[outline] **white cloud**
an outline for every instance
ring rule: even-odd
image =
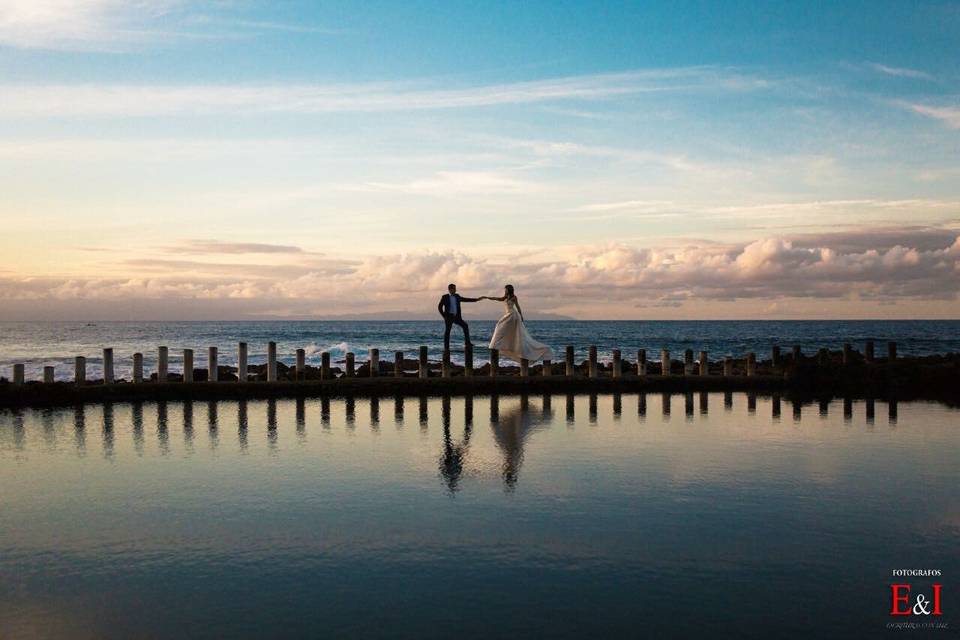
[[[914,112],[942,122],[949,128],[954,129],[960,129],[960,108],[955,107],[932,106],[919,103],[901,102],[900,105]]]
[[[383,111],[463,108],[569,100],[604,99],[647,92],[674,91],[711,88],[729,90],[722,79],[733,72],[709,67],[644,70],[626,73],[588,75],[494,85],[440,89],[406,83],[368,83],[328,85],[289,84],[281,85],[0,85],[4,99],[0,106],[0,116],[37,117],[60,116],[168,116],[225,113],[267,113],[379,112]]]
[[[919,79],[930,80],[934,79],[932,75],[923,71],[907,68],[890,66],[878,63],[869,63],[869,67],[881,73],[892,76]]]

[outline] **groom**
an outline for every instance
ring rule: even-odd
[[[458,325],[463,329],[465,346],[473,346],[470,340],[468,324],[462,320],[461,313],[461,303],[474,302],[478,301],[478,298],[469,298],[460,296],[456,291],[456,285],[452,283],[448,285],[448,293],[442,296],[438,305],[438,310],[444,319],[445,323],[444,346],[445,350],[449,351],[450,345],[450,335],[453,323]]]

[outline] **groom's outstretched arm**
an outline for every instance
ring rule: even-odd
[[[461,296],[460,299],[461,302],[475,302],[479,301],[479,298],[470,298]]]

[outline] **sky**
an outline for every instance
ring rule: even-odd
[[[436,301],[451,281],[466,295],[498,295],[509,281],[530,316],[599,319],[960,318],[960,2],[456,2],[258,2],[251,0],[0,0],[0,320],[213,319],[360,317],[435,318]],[[496,317],[492,302],[473,316]]]

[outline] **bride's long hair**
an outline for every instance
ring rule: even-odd
[[[507,284],[505,285],[505,289],[506,297],[509,299],[515,297],[514,288],[515,287],[511,284]]]

